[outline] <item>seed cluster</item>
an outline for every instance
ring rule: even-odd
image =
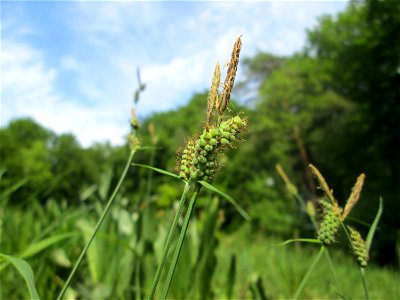
[[[367,265],[368,259],[368,254],[365,243],[360,234],[357,230],[349,226],[346,226],[349,230],[351,242],[353,253],[359,266],[364,267],[368,266]]]
[[[205,128],[202,134],[197,139],[193,138],[188,141],[186,146],[182,153],[180,164],[180,178],[186,181],[190,179],[210,182],[214,179],[215,174],[219,167],[218,158],[219,154],[228,147],[233,148],[233,142],[237,140],[239,133],[247,127],[247,120],[242,118],[239,116],[235,116],[221,123],[219,127],[213,126],[209,128]]]
[[[320,201],[323,211],[323,217],[318,234],[318,239],[326,245],[332,244],[335,240],[335,236],[339,228],[340,224],[340,208],[327,201],[325,198]]]

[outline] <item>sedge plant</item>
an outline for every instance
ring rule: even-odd
[[[321,245],[320,250],[306,273],[297,289],[293,298],[298,299],[312,272],[327,249],[335,243],[338,242],[337,237],[341,228],[345,233],[354,258],[360,269],[365,298],[368,299],[368,290],[365,278],[365,271],[368,261],[368,254],[377,225],[382,212],[382,200],[380,200],[380,204],[378,212],[373,223],[370,228],[366,242],[362,239],[361,235],[356,229],[345,224],[345,220],[359,199],[363,184],[366,176],[362,173],[358,178],[346,203],[344,209],[340,207],[333,195],[333,191],[329,187],[324,178],[316,167],[310,164],[309,167],[319,183],[319,187],[323,190],[324,195],[319,201],[321,209],[321,221],[317,223],[315,217],[315,208],[311,202],[307,203],[306,210],[314,225],[317,231],[317,239],[303,239],[291,240],[284,243],[285,244],[292,241],[298,241],[316,243]],[[283,176],[283,171],[278,166],[278,171],[284,179],[290,192],[297,198],[298,196],[297,191],[290,181]],[[327,254],[328,262],[335,277],[335,273],[329,256]]]
[[[160,299],[166,299],[177,264],[185,236],[196,201],[202,187],[206,188],[218,193],[230,201],[243,216],[248,219],[248,216],[233,199],[210,184],[214,179],[217,173],[221,168],[220,158],[225,150],[230,148],[234,148],[234,143],[239,140],[239,134],[246,130],[248,122],[246,118],[240,115],[230,117],[226,117],[224,114],[229,103],[239,61],[239,56],[242,44],[240,37],[235,41],[222,92],[219,91],[221,74],[219,63],[216,65],[211,87],[207,101],[207,114],[204,128],[201,134],[196,134],[188,139],[183,149],[178,150],[177,170],[179,177],[184,183],[184,187],[177,211],[165,241],[161,261],[158,267],[151,287],[147,299],[154,299],[155,293],[169,253],[173,238],[177,228],[178,221],[182,214],[185,206],[186,199],[192,187],[194,187],[179,236],[178,240],[166,278]]]
[[[79,256],[75,264],[62,288],[56,300],[61,300],[64,296],[72,280],[83,260],[96,235],[98,232],[100,227],[103,223],[120,189],[134,158],[135,154],[140,148],[141,143],[138,137],[138,131],[140,126],[134,109],[132,106],[131,111],[131,117],[130,121],[131,131],[128,136],[128,141],[130,150],[128,158],[126,162],[125,167],[113,192],[107,202],[91,234]],[[135,103],[138,101],[135,97]]]

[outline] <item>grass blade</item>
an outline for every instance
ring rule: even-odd
[[[369,253],[369,252],[372,242],[377,226],[383,211],[383,201],[382,197],[380,197],[379,208],[376,216],[369,231],[367,236],[366,243],[367,253]]]
[[[231,257],[229,269],[227,274],[226,291],[226,295],[227,299],[232,299],[233,291],[235,283],[236,273],[236,255],[232,255]]]
[[[232,204],[237,211],[239,212],[246,221],[250,221],[252,219],[251,218],[247,212],[230,196],[220,190],[214,186],[204,181],[199,181],[200,184],[204,187],[214,192],[215,192],[225,198],[228,202]]]
[[[105,218],[110,208],[113,203],[115,198],[119,191],[125,178],[129,168],[131,164],[136,151],[132,150],[129,156],[123,172],[118,182],[103,211],[97,223],[89,240],[85,246],[77,260],[62,289],[60,293],[57,298],[57,300],[61,300],[70,284],[72,279],[80,265],[90,246],[99,229]]]
[[[40,299],[36,289],[34,274],[31,267],[30,266],[26,261],[20,258],[15,257],[0,253],[0,256],[9,262],[14,265],[14,266],[22,276],[24,279],[27,285],[31,298],[32,299]]]
[[[132,163],[133,166],[135,166],[151,169],[162,174],[170,176],[176,178],[180,179],[178,175],[175,174],[162,169],[156,168],[151,166],[140,164]]]
[[[182,214],[187,195],[189,191],[190,187],[190,183],[186,183],[179,204],[178,210],[175,216],[166,240],[164,244],[165,245],[163,250],[162,257],[161,261],[158,267],[149,293],[147,297],[149,300],[153,299],[155,294],[160,277],[162,272],[165,265],[168,254],[178,223],[179,218]]]
[[[200,191],[201,187],[200,185],[196,185],[195,191],[193,193],[187,210],[179,237],[177,245],[175,249],[172,261],[170,266],[162,293],[160,300],[161,299],[167,299],[168,293],[177,264],[184,240],[184,239],[189,223],[196,201],[198,195]]]
[[[323,246],[321,246],[320,250],[317,256],[307,272],[302,281],[297,289],[294,297],[292,298],[294,299],[298,299],[299,296],[309,278],[313,270],[317,264],[323,254],[325,247]]]
[[[272,246],[270,247],[278,247],[286,245],[290,243],[297,242],[302,242],[313,243],[322,244],[322,242],[321,241],[317,239],[300,238],[298,239],[290,239],[285,241],[285,242]]]
[[[33,256],[51,246],[65,239],[75,236],[78,234],[71,232],[67,233],[65,233],[54,236],[44,239],[32,244],[24,251],[19,255],[22,258],[27,258]]]

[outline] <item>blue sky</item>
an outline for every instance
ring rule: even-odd
[[[141,116],[146,116],[154,112],[169,110],[186,103],[193,93],[205,91],[210,85],[215,63],[224,64],[229,58],[234,41],[241,34],[243,45],[241,57],[251,56],[261,50],[280,55],[289,55],[305,46],[306,30],[317,25],[317,17],[323,14],[335,14],[345,9],[348,1],[236,2],[124,2],[47,1],[9,2],[1,1],[1,126],[5,126],[12,118],[28,116],[58,133],[73,132],[84,146],[107,140],[115,144],[121,144],[129,129],[129,111],[132,104],[132,95],[137,86],[136,69],[140,67],[142,80],[148,85],[136,109]]]

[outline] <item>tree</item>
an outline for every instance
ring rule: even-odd
[[[360,203],[366,211],[366,219],[370,220],[377,207],[379,194],[383,196],[385,201],[385,209],[383,224],[387,233],[381,242],[384,248],[390,248],[391,255],[382,255],[382,261],[393,259],[395,246],[393,237],[396,228],[400,228],[400,222],[395,212],[399,204],[400,186],[400,147],[398,142],[400,138],[399,124],[400,112],[400,75],[399,71],[400,61],[400,1],[381,1],[370,0],[361,2],[351,2],[347,9],[336,17],[326,16],[320,19],[318,26],[309,32],[308,54],[315,58],[332,78],[326,84],[333,90],[350,101],[355,105],[354,114],[350,115],[339,127],[340,134],[334,135],[331,141],[321,146],[319,152],[331,151],[331,159],[322,162],[328,173],[334,176],[336,185],[343,191],[350,186],[351,178],[358,172],[363,171],[367,174],[366,188],[364,192],[365,199]]]

